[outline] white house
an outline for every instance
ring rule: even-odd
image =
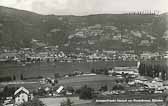
[[[14,99],[15,105],[18,105],[24,102],[28,102],[30,98],[30,93],[26,88],[22,87],[19,88],[19,89],[14,92]]]
[[[63,85],[62,87],[61,85],[56,91],[58,94],[64,89]]]

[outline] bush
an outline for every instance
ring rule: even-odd
[[[60,78],[60,74],[59,73],[55,73],[54,75],[55,79],[56,79]]]
[[[0,82],[5,82],[12,81],[12,78],[9,76],[5,77],[1,77],[0,79]]]
[[[45,104],[41,101],[38,99],[36,98],[30,101],[26,102],[25,102],[19,105],[20,106],[45,106]]]
[[[13,96],[14,92],[19,88],[15,87],[11,87],[5,86],[4,90],[3,91],[0,96],[5,97]]]
[[[82,87],[81,87],[79,91],[78,90],[80,99],[92,99],[93,97],[93,92],[94,90],[93,89],[88,87],[86,85]]]
[[[68,98],[66,99],[68,100],[61,102],[60,106],[72,106],[73,102]]]
[[[123,86],[119,84],[117,85],[116,85],[111,89],[114,90],[124,90],[124,86]]]
[[[74,91],[74,88],[69,86],[69,87],[66,88],[67,91],[73,93],[74,93],[75,89]]]
[[[107,91],[108,89],[107,85],[103,86],[98,90],[103,91]]]

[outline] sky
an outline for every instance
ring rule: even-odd
[[[50,14],[61,15],[83,15],[94,14],[111,13],[115,14],[120,13],[125,13],[139,11],[154,11],[156,10],[160,12],[160,13],[167,12],[168,12],[168,0],[0,0],[0,6],[4,6],[18,9],[30,11],[46,15]]]

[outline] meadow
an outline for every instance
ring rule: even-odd
[[[116,82],[115,81],[119,78],[103,75],[93,75],[89,76],[77,76],[65,78],[63,78],[58,81],[58,85],[64,85],[62,86],[68,87],[68,86],[72,87],[76,89],[80,88],[82,86],[86,85],[97,90],[101,88],[103,86],[108,85],[106,86],[110,89],[114,86]]]

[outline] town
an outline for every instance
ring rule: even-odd
[[[45,62],[57,62],[55,61],[64,62],[75,62],[75,61],[79,62],[83,61],[87,62],[100,61],[113,61],[117,60],[128,61],[136,61],[140,60],[144,61],[149,60],[167,60],[168,58],[168,51],[153,52],[147,51],[137,53],[133,50],[122,51],[116,50],[93,50],[95,51],[88,50],[84,52],[75,53],[75,52],[66,53],[63,51],[59,50],[58,46],[43,46],[45,47],[35,48],[37,49],[29,48],[20,48],[19,50],[15,49],[0,48],[0,63],[6,63],[10,62],[17,63],[23,63],[23,65],[30,64],[28,63]]]
[[[0,63],[2,66],[8,64],[21,65],[18,67],[25,67],[32,64],[40,64],[63,63],[70,63],[68,64],[78,63],[80,64],[85,63],[108,62],[112,62],[116,63],[119,61],[121,65],[121,62],[125,64],[131,62],[137,63],[129,66],[125,65],[122,66],[114,65],[109,68],[93,68],[85,72],[78,70],[62,74],[61,72],[52,73],[52,76],[46,76],[26,77],[21,71],[18,76],[15,74],[11,76],[1,77],[0,80],[0,103],[4,106],[18,106],[25,102],[36,100],[36,101],[41,100],[45,104],[50,106],[50,102],[56,100],[55,104],[62,106],[66,100],[73,104],[73,105],[78,106],[85,104],[117,103],[159,103],[164,104],[167,97],[168,84],[167,67],[166,62],[168,58],[168,51],[156,52],[153,53],[148,51],[139,53],[137,53],[133,50],[125,51],[113,50],[109,51],[105,50],[94,50],[96,51],[87,50],[87,52],[71,53],[67,53],[63,51],[59,50],[59,46],[44,46],[37,49],[31,48],[22,48],[18,49],[0,48]]]

